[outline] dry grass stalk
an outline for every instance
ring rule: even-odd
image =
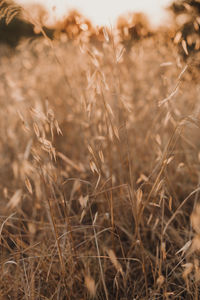
[[[89,275],[85,275],[85,285],[89,293],[90,297],[94,298],[96,295],[96,285],[94,279]]]
[[[198,253],[200,248],[199,227],[199,204],[196,205],[200,188],[198,183],[199,163],[199,90],[198,83],[199,71],[194,71],[192,62],[199,58],[188,55],[187,64],[183,61],[170,37],[160,31],[139,42],[128,40],[131,28],[127,27],[122,30],[127,39],[123,40],[118,30],[101,29],[98,41],[86,39],[83,34],[73,41],[67,37],[52,41],[46,37],[39,22],[33,22],[45,38],[22,45],[9,58],[1,56],[0,80],[0,129],[1,133],[0,148],[1,240],[1,264],[3,271],[0,275],[0,294],[7,299],[49,299],[53,297],[60,299],[85,299],[89,297],[111,299],[143,299],[189,297],[198,297],[199,273]],[[83,23],[76,14],[73,27],[85,33],[87,23]],[[188,218],[194,203],[195,207],[191,215],[191,224],[195,233],[193,238]],[[175,42],[180,43],[183,37],[181,33],[176,33]],[[190,257],[183,272],[180,266]],[[188,37],[185,53],[192,40]],[[10,215],[10,210],[16,210],[16,215]],[[85,272],[86,265],[91,272]]]
[[[18,189],[13,195],[7,204],[7,208],[12,208],[10,209],[16,208],[19,204],[21,200],[23,193],[21,189]]]
[[[191,215],[190,220],[191,220],[191,224],[194,230],[197,234],[200,234],[200,204],[198,203],[195,208]]]
[[[106,251],[111,261],[115,268],[116,268],[117,272],[121,273],[121,275],[124,275],[123,270],[121,265],[117,259],[117,258],[113,250],[111,249],[107,249]]]
[[[165,280],[165,277],[162,275],[160,275],[157,279],[156,283],[160,289],[161,285],[162,286]]]
[[[0,5],[0,20],[3,19],[5,19],[6,24],[8,25],[15,17],[20,15],[21,11],[21,9],[19,5],[16,5],[14,1],[8,0],[1,0]]]
[[[183,277],[186,282],[187,288],[189,291],[189,280],[188,276],[190,275],[192,271],[194,266],[193,265],[192,263],[187,263],[182,266],[185,268],[185,269],[183,273]]]

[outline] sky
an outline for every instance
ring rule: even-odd
[[[74,8],[79,10],[83,15],[91,20],[94,25],[107,25],[114,24],[118,16],[125,13],[132,12],[142,12],[146,13],[149,18],[152,25],[159,25],[162,21],[167,19],[167,15],[164,9],[166,6],[170,4],[171,0],[17,0],[18,3],[23,4],[39,3],[45,6],[49,10],[51,18],[50,18],[49,22],[60,19],[66,15],[67,11]]]

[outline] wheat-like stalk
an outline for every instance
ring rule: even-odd
[[[4,19],[6,24],[8,25],[15,17],[20,15],[21,10],[20,6],[15,4],[13,1],[7,0],[1,0],[0,5],[0,20],[3,19]]]

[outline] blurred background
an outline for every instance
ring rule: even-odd
[[[178,0],[171,1],[167,0],[160,1],[156,0],[150,1],[146,0],[140,1],[118,1],[117,3],[113,1],[98,1],[86,0],[66,1],[62,0],[58,1],[49,0],[44,2],[39,0],[35,1],[24,0],[6,1],[1,0],[0,5],[2,14],[0,18],[0,42],[5,43],[12,46],[16,46],[22,37],[36,37],[42,36],[41,27],[51,39],[59,37],[61,32],[66,34],[70,38],[79,36],[83,32],[87,32],[88,37],[95,36],[100,38],[100,34],[104,25],[108,28],[123,28],[124,35],[127,35],[125,39],[140,38],[146,35],[145,30],[152,33],[163,31],[168,34],[170,38],[174,39],[175,44],[180,44],[186,54],[188,50],[187,48],[199,50],[199,8],[200,4],[199,1],[187,0],[182,1]],[[12,11],[7,14],[8,6],[14,7]]]
[[[69,10],[73,9],[77,10],[91,20],[93,24],[98,25],[114,25],[118,17],[122,14],[129,12],[141,12],[145,13],[149,17],[152,24],[157,25],[166,20],[167,16],[165,9],[169,4],[172,0],[158,0],[148,1],[150,0],[134,1],[129,0],[121,1],[116,1],[112,0],[108,1],[104,0],[100,1],[86,0],[67,0],[69,1],[61,0],[48,0],[44,1],[40,0],[32,1],[34,0],[17,0],[18,3],[27,6],[31,4],[39,4],[43,5],[49,13],[49,18],[48,22],[52,23],[66,16]]]

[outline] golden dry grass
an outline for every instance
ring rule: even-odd
[[[176,46],[166,37],[159,33],[125,49],[114,29],[112,35],[104,31],[105,41],[97,44],[84,41],[83,37],[74,41],[68,41],[65,35],[61,35],[60,40],[51,42],[47,38],[20,45],[14,53],[0,57],[0,99],[1,103],[0,118],[0,174],[1,248],[0,299],[199,299],[199,207],[198,203],[200,174],[199,129],[200,106],[198,72],[193,65],[198,58],[190,57],[188,64],[179,56]]]

